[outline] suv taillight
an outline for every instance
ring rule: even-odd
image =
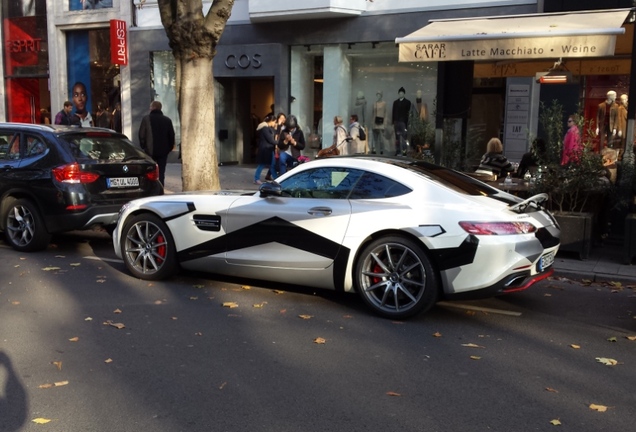
[[[99,174],[85,171],[82,171],[78,163],[73,163],[57,167],[52,169],[53,176],[58,182],[69,183],[90,183],[96,181],[100,176]]]
[[[158,181],[159,179],[159,170],[158,165],[155,164],[154,170],[150,171],[145,174],[145,177],[150,181]]]

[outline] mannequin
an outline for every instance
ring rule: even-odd
[[[362,126],[366,126],[365,116],[367,104],[367,102],[363,91],[358,91],[355,103],[354,113],[358,116],[359,121]]]
[[[408,125],[409,115],[411,108],[411,102],[405,98],[405,90],[402,86],[398,91],[398,98],[393,102],[392,117],[395,133],[395,155],[401,154],[406,155],[406,137]]]
[[[418,89],[416,92],[416,107],[419,118],[423,121],[428,121],[428,108],[426,103],[422,101],[422,91]]]
[[[616,125],[618,130],[616,134],[618,135],[617,143],[620,145],[620,150],[623,150],[625,147],[625,134],[627,131],[627,95],[623,93],[617,102],[617,114]]]
[[[372,153],[376,153],[383,154],[384,148],[384,135],[386,112],[386,103],[383,99],[383,92],[379,90],[376,93],[376,101],[373,106],[373,128]]]
[[[616,92],[611,90],[607,92],[607,97],[605,101],[599,104],[597,114],[597,124],[596,133],[599,138],[599,150],[601,150],[611,143],[612,140],[617,133],[618,119],[618,107],[616,101]]]

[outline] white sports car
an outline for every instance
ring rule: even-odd
[[[183,269],[322,288],[357,292],[376,313],[392,319],[405,318],[427,310],[439,299],[476,298],[522,290],[553,273],[552,264],[559,245],[560,231],[554,219],[540,204],[548,198],[544,193],[524,201],[456,171],[412,159],[369,156],[323,158],[302,164],[272,182],[261,185],[258,191],[231,191],[195,192],[136,199],[122,208],[114,235],[114,250],[134,276],[150,280],[168,278]]]

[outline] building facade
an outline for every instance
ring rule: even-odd
[[[395,152],[394,104],[403,88],[405,98],[411,102],[410,114],[448,135],[447,124],[461,140],[473,142],[475,155],[481,152],[492,135],[503,139],[507,155],[515,161],[527,149],[529,137],[539,135],[537,115],[540,102],[556,97],[566,102],[568,111],[582,105],[586,116],[592,118],[609,89],[628,95],[631,60],[632,25],[625,25],[625,34],[617,37],[616,55],[580,60],[565,58],[507,60],[472,59],[467,61],[400,61],[397,39],[407,36],[433,21],[498,16],[525,16],[542,12],[623,7],[630,1],[444,0],[405,0],[398,3],[360,0],[318,0],[303,4],[289,0],[272,3],[259,0],[237,0],[214,59],[216,126],[215,142],[220,163],[251,163],[255,152],[254,126],[270,111],[294,114],[311,142],[310,155],[333,140],[333,117],[356,114],[368,132],[370,150],[391,154]],[[90,110],[94,116],[99,103],[112,116],[115,106],[121,106],[121,130],[133,139],[150,100],[159,99],[179,130],[175,91],[175,68],[156,0],[7,0],[2,5],[3,43],[0,121],[45,122],[43,109],[53,118],[65,100],[72,100],[78,83],[84,84]],[[550,70],[559,59],[573,76],[564,86],[538,84],[536,75]],[[125,25],[125,61],[114,58],[113,19]],[[524,113],[510,109],[519,106]]]

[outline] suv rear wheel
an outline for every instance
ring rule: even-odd
[[[42,218],[39,213],[36,207],[30,200],[26,199],[9,198],[5,204],[6,212],[4,215],[5,237],[8,244],[17,251],[28,252],[46,249],[51,237],[47,231]]]

